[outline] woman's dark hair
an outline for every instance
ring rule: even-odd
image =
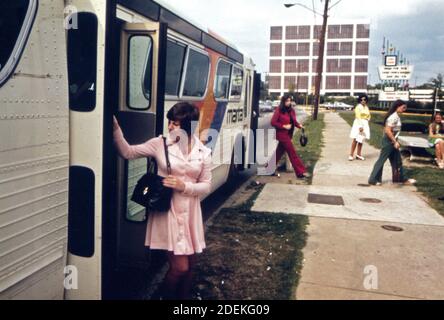
[[[365,94],[360,94],[358,97],[358,103],[361,103],[362,98],[366,98],[367,103],[369,100],[368,96]]]
[[[440,112],[436,112],[430,124],[429,123],[429,128],[433,128],[435,124],[436,118],[438,116],[442,116],[442,114]],[[439,133],[443,132],[444,134],[444,128],[442,124],[442,122],[439,128],[439,132],[437,132],[435,133],[436,129],[433,129],[434,134],[439,134]]]
[[[294,97],[290,96],[292,95],[286,94],[282,96],[281,99],[280,103],[279,108],[281,112],[286,112],[287,108],[286,110],[285,103],[287,99],[291,99]]]
[[[436,117],[438,116],[442,116],[443,115],[439,112],[436,112],[435,115],[434,115],[432,120],[431,123],[434,123],[436,121]]]
[[[384,126],[385,126],[387,119],[394,113],[395,113],[398,108],[403,105],[407,105],[405,104],[407,103],[402,100],[396,100],[392,105],[386,114],[384,118],[384,123],[383,121]]]
[[[181,129],[182,129],[186,132],[188,136],[191,136],[192,122],[199,120],[199,109],[191,103],[187,102],[179,102],[174,105],[167,113],[167,119],[173,121],[179,121]]]

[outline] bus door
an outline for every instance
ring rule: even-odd
[[[164,100],[166,29],[166,24],[154,22],[147,23],[122,23],[120,50],[120,83],[118,111],[116,115],[125,137],[130,145],[139,144],[162,133],[163,129],[164,109],[163,111]],[[144,268],[148,266],[147,254],[148,250],[144,247],[147,219],[147,213],[145,208],[130,200],[135,186],[140,177],[146,173],[148,160],[145,158],[126,160],[118,155],[116,180],[117,194],[117,221],[116,226],[117,266],[136,267]]]
[[[259,114],[259,106],[261,83],[261,73],[254,72],[252,91],[250,126],[252,137],[249,141],[249,146],[247,159],[249,164],[256,163],[257,135],[258,124]]]
[[[244,150],[245,154],[243,155],[244,159],[243,163],[245,167],[250,167],[254,160],[254,158],[252,159],[250,155],[253,143],[254,135],[251,129],[251,118],[253,117],[251,105],[252,99],[252,72],[250,69],[246,69],[245,83],[244,104],[244,122],[243,124],[245,141],[244,142]]]

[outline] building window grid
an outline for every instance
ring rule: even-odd
[[[285,60],[285,73],[308,73],[309,71],[309,59],[300,59],[296,60]]]
[[[359,41],[360,42],[356,42],[356,49],[355,54],[359,56],[361,55],[368,56],[369,54],[369,42],[365,42]]]
[[[355,62],[355,72],[367,72],[368,70],[368,59],[356,59]]]
[[[353,34],[354,26],[352,25],[330,25],[329,27],[328,25],[328,30],[327,34],[329,39],[351,39],[353,38]]]
[[[338,62],[337,68],[333,68],[334,71],[325,71],[321,84],[322,90],[331,90],[331,89],[352,91],[355,89],[366,89],[367,83],[367,76],[328,76],[329,72],[368,72],[368,59],[354,59],[339,59],[349,61],[345,62]],[[351,41],[326,42],[326,60],[329,55],[328,48],[328,43],[336,43],[330,51],[335,56],[344,56],[363,55],[368,56],[369,52],[368,45],[368,41],[357,41],[357,39],[369,38],[369,25],[360,24],[362,25],[342,25],[338,33],[342,35],[336,39],[350,39]],[[288,56],[287,51],[287,45],[293,45],[288,49],[290,54],[296,54],[293,56],[299,56],[303,54],[310,57],[308,60],[308,68],[311,64],[312,69],[307,71],[313,74],[306,78],[307,86],[302,86],[302,77],[299,77],[299,89],[308,89],[309,79],[314,87],[317,76],[316,72],[317,64],[317,59],[313,58],[319,55],[319,42],[315,40],[320,37],[321,25],[316,25],[309,29],[313,34],[308,48],[303,47],[302,51],[298,44],[305,44],[305,42],[291,43],[286,43],[286,56]],[[292,66],[290,68],[285,62],[287,61],[282,61],[283,65],[281,69],[285,72],[291,72],[296,69],[295,73],[299,73],[299,66],[295,62],[291,62]],[[285,38],[291,40],[296,38],[300,31],[286,27],[285,33]],[[297,80],[297,76],[287,76],[279,79],[274,79],[276,87],[280,81],[287,86],[293,78],[286,79],[289,77],[293,77]],[[327,77],[330,82],[328,85]],[[325,80],[325,88],[323,83]]]
[[[269,88],[272,89],[281,89],[281,76],[270,76],[269,79]]]
[[[327,42],[327,56],[351,56],[353,52],[353,42]]]
[[[285,38],[288,40],[306,39],[310,39],[310,26],[287,26],[285,30],[286,34]]]
[[[307,90],[308,88],[308,76],[285,76],[284,81],[284,88],[287,92],[290,88],[290,85],[293,85],[295,91],[303,90]]]
[[[368,24],[358,24],[357,27],[356,38],[360,38],[358,39],[365,38],[369,38],[370,36],[370,29]]]
[[[327,76],[326,79],[326,89],[333,89],[350,90],[351,86],[351,76]]]
[[[352,72],[352,59],[328,59],[327,61],[327,65],[326,72],[338,72],[347,73]]]
[[[302,42],[298,43],[286,43],[285,46],[285,56],[309,56],[310,52],[310,43],[308,42]]]
[[[282,64],[281,60],[270,60],[270,66],[269,68],[271,73],[281,73],[282,69]]]
[[[357,89],[367,89],[367,76],[355,76],[354,83],[354,88]]]
[[[282,27],[278,27],[274,26],[275,27],[271,27],[270,32],[270,40],[282,40],[283,38],[283,29]]]
[[[280,43],[271,43],[270,48],[270,56],[282,56],[282,44]]]

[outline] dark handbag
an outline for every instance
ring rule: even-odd
[[[302,127],[301,132],[301,136],[299,140],[302,147],[305,147],[306,146],[308,142],[308,138],[305,134],[305,131]]]
[[[134,190],[131,200],[145,207],[150,211],[165,212],[170,209],[173,190],[172,188],[165,187],[162,182],[164,177],[157,175],[157,164],[155,160],[151,158],[148,168],[148,172],[139,179]],[[171,167],[169,159],[165,137],[162,137],[164,146],[168,174],[171,175]]]

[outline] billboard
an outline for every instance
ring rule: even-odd
[[[395,66],[391,67],[385,66],[380,66],[379,69],[379,75],[381,80],[410,80],[413,72],[413,66],[411,65],[404,65],[400,66]]]
[[[409,99],[409,92],[407,91],[401,91],[387,92],[381,91],[379,94],[379,101],[392,101],[401,100],[408,101]]]
[[[385,66],[397,66],[397,56],[395,55],[389,55],[385,56]]]

